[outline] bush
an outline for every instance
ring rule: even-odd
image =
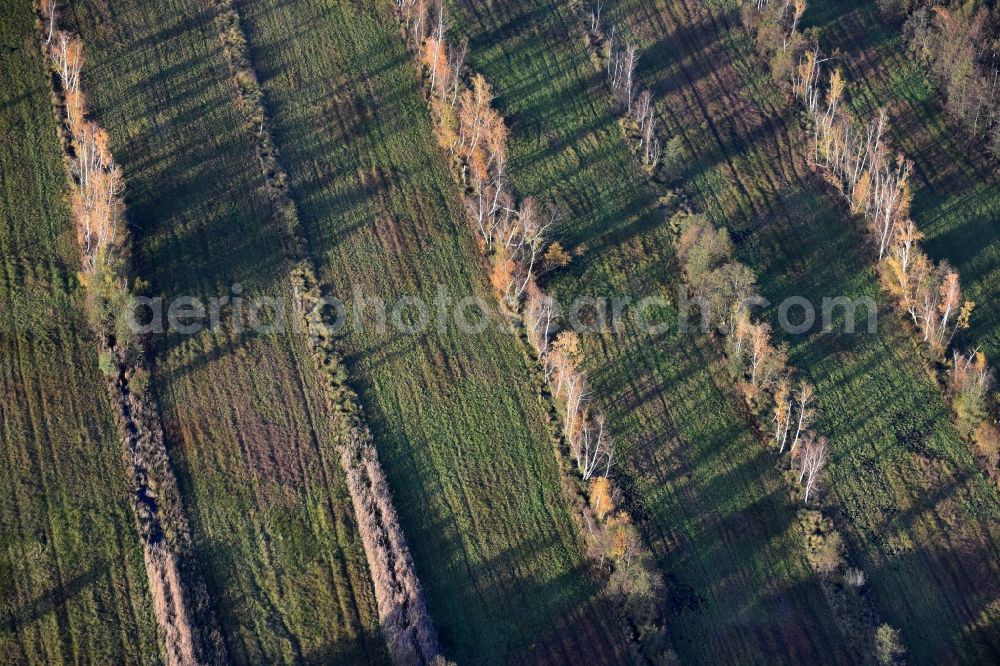
[[[105,350],[101,350],[98,356],[98,360],[100,372],[107,377],[114,377],[116,374],[118,369],[112,354],[110,351]]]
[[[853,568],[848,569],[844,576],[845,581],[850,587],[857,588],[863,587],[867,581],[866,575],[861,569]]]
[[[1000,463],[1000,430],[993,424],[984,422],[979,425],[974,434],[973,437],[978,453],[987,460],[987,467],[991,473],[995,473]]]
[[[571,256],[558,241],[554,241],[548,248],[544,256],[544,266],[547,271],[565,267],[571,262]]]
[[[841,535],[834,529],[832,522],[818,511],[808,510],[800,513],[800,522],[805,532],[807,557],[814,570],[823,575],[828,575],[840,569],[843,565],[844,545]]]
[[[673,183],[679,180],[683,175],[685,171],[687,160],[687,152],[681,135],[674,135],[667,143],[664,151],[663,160],[663,173],[666,178],[668,183]]]
[[[966,437],[972,436],[978,425],[985,421],[987,417],[987,404],[985,391],[970,386],[956,394],[953,399],[952,404],[955,414],[957,427],[960,433]]]
[[[700,215],[684,215],[677,222],[680,235],[676,245],[678,255],[682,263],[687,278],[697,290],[711,272],[729,261],[733,252],[731,240],[726,229],[716,230],[706,218]]]
[[[150,379],[149,372],[144,368],[140,367],[135,369],[129,378],[129,385],[133,394],[140,397],[147,395],[149,391]]]
[[[608,581],[607,590],[613,597],[617,597],[628,610],[631,615],[643,621],[651,620],[656,611],[656,600],[662,596],[663,583],[652,555],[644,546],[635,527],[629,523],[624,523],[615,528],[609,555],[614,562],[614,569]]]
[[[890,665],[896,663],[898,657],[904,654],[905,650],[902,645],[901,638],[899,631],[887,624],[882,624],[877,628],[875,636],[876,650],[875,656],[880,664]]]

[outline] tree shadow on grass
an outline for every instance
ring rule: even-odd
[[[36,621],[53,612],[58,612],[73,598],[77,596],[109,574],[106,565],[94,564],[84,572],[71,577],[60,586],[54,587],[47,592],[41,593],[34,598],[0,617],[0,632],[8,632],[15,633]]]
[[[1000,613],[998,613],[996,579],[975,577],[980,581],[972,588],[960,582],[961,575],[946,563],[979,558],[971,554],[978,546],[935,546],[924,543],[900,553],[881,551],[877,562],[867,569],[879,612],[883,620],[900,629],[910,658],[919,663],[961,662],[966,663],[995,663],[1000,657]],[[943,606],[953,610],[946,615],[940,612]]]

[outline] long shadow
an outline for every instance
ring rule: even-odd
[[[61,585],[53,588],[47,592],[41,593],[34,599],[0,616],[0,631],[13,633],[17,632],[23,627],[61,608],[70,600],[79,595],[109,573],[106,564],[95,564],[84,572],[71,577]]]
[[[947,116],[941,91],[931,83],[929,72],[906,53],[901,24],[884,20],[875,7],[859,2],[819,2],[804,15],[804,23],[821,28],[821,44],[844,52],[853,96],[861,100],[853,102],[862,113],[871,113],[876,106],[885,105],[890,112],[891,130],[896,143],[915,163],[915,187],[912,211],[918,226],[928,235],[923,244],[934,260],[948,260],[957,266],[974,299],[981,303],[996,301],[1000,291],[997,276],[1000,272],[1000,227],[992,222],[1000,215],[996,159],[987,153],[984,141],[970,137],[968,131]],[[991,313],[977,312],[966,337],[972,347],[981,343],[992,358],[1000,347],[1000,322]],[[897,82],[905,74],[905,82]]]
[[[656,356],[624,336],[598,342],[614,357],[591,362],[591,377],[610,422],[616,423],[618,442],[626,448],[624,467],[637,472],[618,477],[630,491],[629,507],[637,518],[652,518],[642,522],[669,572],[674,559],[671,543],[689,528],[693,560],[684,574],[672,576],[669,587],[681,606],[702,594],[706,600],[695,604],[708,607],[697,620],[679,615],[669,624],[683,634],[699,636],[701,618],[718,616],[721,598],[726,596],[689,577],[706,577],[707,562],[724,563],[736,571],[742,570],[727,546],[709,527],[684,528],[683,511],[694,517],[711,514],[710,504],[731,490],[736,479],[750,478],[768,461],[764,457],[727,466],[723,474],[707,473],[707,482],[697,489],[685,478],[708,471],[718,464],[718,452],[728,447],[753,446],[751,437],[739,442],[733,437],[743,426],[712,420],[721,427],[706,439],[677,440],[674,434],[691,432],[690,423],[701,414],[685,404],[685,383],[700,360],[697,351],[665,348],[663,341],[655,341]],[[637,257],[623,247],[637,246],[651,252],[663,252],[656,234],[665,221],[634,184],[615,188],[597,203],[573,197],[574,190],[593,185],[593,174],[585,168],[596,161],[582,157],[579,166],[580,179],[563,187],[544,182],[534,173],[522,178],[535,183],[524,193],[573,201],[575,218],[568,238],[588,244],[588,251],[550,282],[560,297],[592,288],[609,292],[608,277],[620,275],[626,265],[636,282],[623,292],[635,296],[663,283],[662,266],[655,262],[636,271],[629,263]],[[591,67],[584,61],[585,76],[577,73],[573,96],[565,94],[562,80],[542,99],[526,105],[511,103],[504,108],[511,116],[512,144],[531,158],[514,163],[519,169],[542,170],[570,145],[579,152],[580,133],[573,130],[596,113],[586,99],[600,92]],[[506,66],[509,59],[490,52],[486,55],[473,55],[477,69],[483,69],[500,90],[500,100],[515,100],[522,91],[545,93],[547,83],[522,79],[495,71]],[[738,638],[740,631],[734,631],[733,646],[697,647],[732,656],[734,649],[744,656],[753,654],[755,641],[764,642],[760,635]],[[534,40],[535,32],[525,27],[521,34],[498,41],[495,49],[510,53],[521,52],[518,39]],[[742,498],[737,503],[741,509],[725,519],[733,521],[725,530],[746,531],[747,519],[761,508],[742,511]],[[605,179],[615,183],[634,169],[627,155]],[[678,497],[666,497],[659,491],[666,485],[680,483],[687,486]],[[775,525],[759,524],[751,530],[766,534],[788,528],[780,519]],[[730,591],[728,598],[753,599],[745,592],[750,586],[745,581]],[[743,544],[748,557],[761,557],[761,550],[755,545]],[[575,112],[581,117],[566,129],[559,128]],[[617,136],[609,132],[604,140],[621,149]],[[677,354],[693,354],[689,364],[676,362]],[[503,14],[494,21],[524,24]],[[633,222],[637,211],[654,210]],[[665,469],[663,457],[678,463]],[[518,6],[507,11],[534,11]],[[509,78],[514,79],[509,87],[499,84]],[[635,425],[652,411],[653,417]],[[556,111],[558,105],[566,109],[562,115]],[[563,134],[572,136],[572,140],[560,140]],[[486,20],[484,11],[475,23]],[[819,638],[819,644],[829,644],[828,639]],[[694,592],[696,586],[708,592]]]
[[[866,269],[848,270],[851,266],[865,266],[865,257],[855,251],[853,260],[849,251],[845,262],[843,251],[831,252],[827,240],[839,236],[829,231],[835,223],[821,214],[796,223],[795,216],[789,212],[807,210],[807,206],[784,203],[778,207],[784,219],[780,225],[763,225],[760,235],[743,237],[741,253],[754,267],[763,265],[765,293],[774,302],[784,295],[802,293],[801,274],[802,268],[808,266],[819,267],[819,274],[813,273],[805,285],[807,293],[814,277],[813,293],[819,295],[818,287],[850,294],[851,275],[868,273]],[[827,335],[803,341],[792,341],[795,347],[818,363],[831,353],[859,353],[871,347],[872,343],[881,343],[885,337],[884,333],[867,342],[856,338],[846,349],[833,336]],[[913,420],[914,409],[908,405],[888,428],[893,440],[900,446],[912,448],[915,434],[923,430],[937,428],[935,422],[946,422],[946,417],[938,406],[933,410],[934,418],[924,418],[922,426]],[[881,371],[874,356],[866,355],[867,367],[852,367],[845,380],[850,381],[852,376],[862,379]],[[817,238],[823,238],[823,244],[802,242],[784,229],[801,229],[810,227],[818,231]],[[883,409],[900,409],[899,405],[910,403],[902,392],[882,394],[885,400]],[[932,405],[935,392],[932,387],[920,386],[920,392]],[[772,240],[766,240],[769,234],[786,234],[785,240],[778,235]],[[870,290],[865,281],[858,282],[855,286]],[[830,262],[831,255],[837,257],[837,261]],[[838,427],[838,432],[845,432],[844,428]],[[746,223],[758,224],[749,219]]]

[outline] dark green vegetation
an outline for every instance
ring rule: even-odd
[[[827,486],[842,529],[860,565],[869,574],[878,609],[885,620],[900,628],[912,658],[920,662],[959,658],[984,659],[1000,650],[996,608],[991,605],[997,594],[997,539],[1000,514],[996,490],[979,471],[966,445],[951,426],[941,394],[918,360],[922,356],[905,324],[881,292],[860,232],[843,205],[812,175],[804,157],[805,136],[796,126],[797,110],[780,97],[734,12],[709,10],[694,1],[620,2],[608,16],[643,44],[639,75],[658,97],[660,116],[671,134],[682,136],[690,159],[684,186],[696,205],[732,233],[739,258],[757,271],[762,294],[776,304],[789,295],[801,295],[818,304],[823,296],[872,296],[882,303],[878,333],[847,335],[838,331],[790,337],[790,364],[801,369],[817,386],[823,417],[815,427],[833,440],[833,456]]]
[[[160,659],[160,647],[137,530],[128,502],[122,450],[98,366],[97,346],[82,316],[83,294],[77,283],[78,252],[67,202],[67,185],[45,69],[38,46],[30,3],[5,1],[0,10],[0,190],[0,452],[0,660],[9,663],[150,663]]]
[[[441,328],[434,312],[427,333],[417,338],[392,329],[377,331],[374,315],[342,336],[343,349],[375,439],[446,656],[461,663],[501,661],[528,650],[533,660],[559,662],[583,658],[588,647],[603,660],[614,661],[622,649],[622,639],[602,603],[590,601],[596,590],[588,577],[580,539],[565,503],[543,408],[536,398],[537,382],[517,341],[498,320],[482,334],[463,334],[449,317]],[[496,307],[461,207],[460,195],[436,142],[412,57],[405,49],[388,2],[378,12],[341,3],[303,2],[294,4],[238,2],[250,48],[265,94],[265,100],[321,281],[345,301],[378,296],[391,308],[400,297],[416,297],[432,304],[440,292],[452,300],[478,294]]]
[[[762,663],[770,660],[845,661],[858,658],[847,651],[817,583],[806,564],[795,522],[795,509],[772,459],[737,408],[738,400],[726,387],[728,377],[717,352],[698,331],[678,334],[674,306],[650,315],[671,325],[670,334],[653,337],[637,329],[635,310],[628,310],[622,331],[584,336],[587,372],[618,445],[619,475],[630,489],[630,507],[660,563],[666,579],[665,624],[681,660],[709,663]],[[497,104],[510,125],[511,178],[519,194],[558,205],[565,215],[554,236],[567,247],[580,253],[569,267],[547,281],[548,286],[565,305],[577,296],[662,296],[674,301],[679,273],[671,248],[670,231],[615,122],[603,78],[588,59],[575,12],[561,3],[524,1],[491,6],[472,2],[460,16],[460,33],[470,38],[471,69],[484,73],[498,95]]]
[[[356,662],[384,660],[384,649],[377,628],[371,584],[338,460],[331,444],[331,426],[298,333],[256,334],[236,331],[225,307],[224,324],[214,331],[154,337],[154,390],[159,396],[168,447],[191,522],[195,544],[231,660],[242,662]],[[231,285],[242,284],[244,297],[263,294],[287,296],[288,274],[280,249],[280,231],[270,212],[261,172],[253,160],[251,137],[235,104],[235,92],[207,2],[76,2],[67,23],[85,39],[89,61],[83,76],[97,119],[112,135],[112,150],[126,173],[126,197],[135,245],[136,272],[149,282],[152,295],[210,297],[232,295]]]
[[[971,348],[979,345],[995,365],[1000,357],[1000,270],[1000,183],[996,159],[989,154],[982,140],[973,139],[967,130],[947,117],[940,92],[932,86],[927,69],[909,53],[899,23],[883,19],[874,3],[857,1],[813,1],[803,19],[804,27],[820,27],[819,42],[824,51],[840,53],[848,83],[847,96],[856,115],[869,117],[881,105],[889,111],[894,146],[914,162],[912,217],[926,237],[922,246],[935,261],[946,260],[959,270],[967,296],[977,303],[969,330],[963,333],[958,343]]]

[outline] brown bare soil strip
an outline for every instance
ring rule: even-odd
[[[393,505],[390,491],[356,395],[346,382],[346,370],[324,320],[322,290],[306,252],[297,210],[288,188],[288,177],[280,162],[263,102],[263,93],[248,53],[239,15],[230,0],[215,0],[216,19],[228,66],[238,90],[241,109],[257,128],[254,148],[275,213],[284,227],[285,252],[293,266],[292,277],[295,308],[301,316],[300,327],[308,340],[315,365],[323,379],[327,409],[340,416],[336,441],[373,580],[381,628],[393,661],[398,664],[429,664],[440,660],[437,638],[405,538]]]
[[[98,330],[100,352],[112,361],[114,372],[107,381],[128,471],[133,508],[143,544],[145,566],[154,603],[154,612],[164,639],[166,663],[171,666],[225,662],[225,649],[209,603],[206,588],[191,546],[190,535],[180,496],[164,442],[162,424],[150,396],[143,389],[133,389],[129,381],[138,374],[148,375],[143,354],[119,342],[111,330]],[[60,135],[71,190],[81,185],[72,168],[78,159],[70,133],[65,130],[71,120],[67,108],[67,91],[58,75],[50,75],[54,105],[60,124]],[[46,39],[45,27],[47,19],[40,8],[37,24],[41,49],[46,58],[55,59],[55,39]],[[114,275],[125,285],[128,276]],[[58,27],[58,16],[51,18],[51,25]],[[80,41],[76,37],[66,34],[66,38]],[[141,340],[133,343],[141,350]]]

